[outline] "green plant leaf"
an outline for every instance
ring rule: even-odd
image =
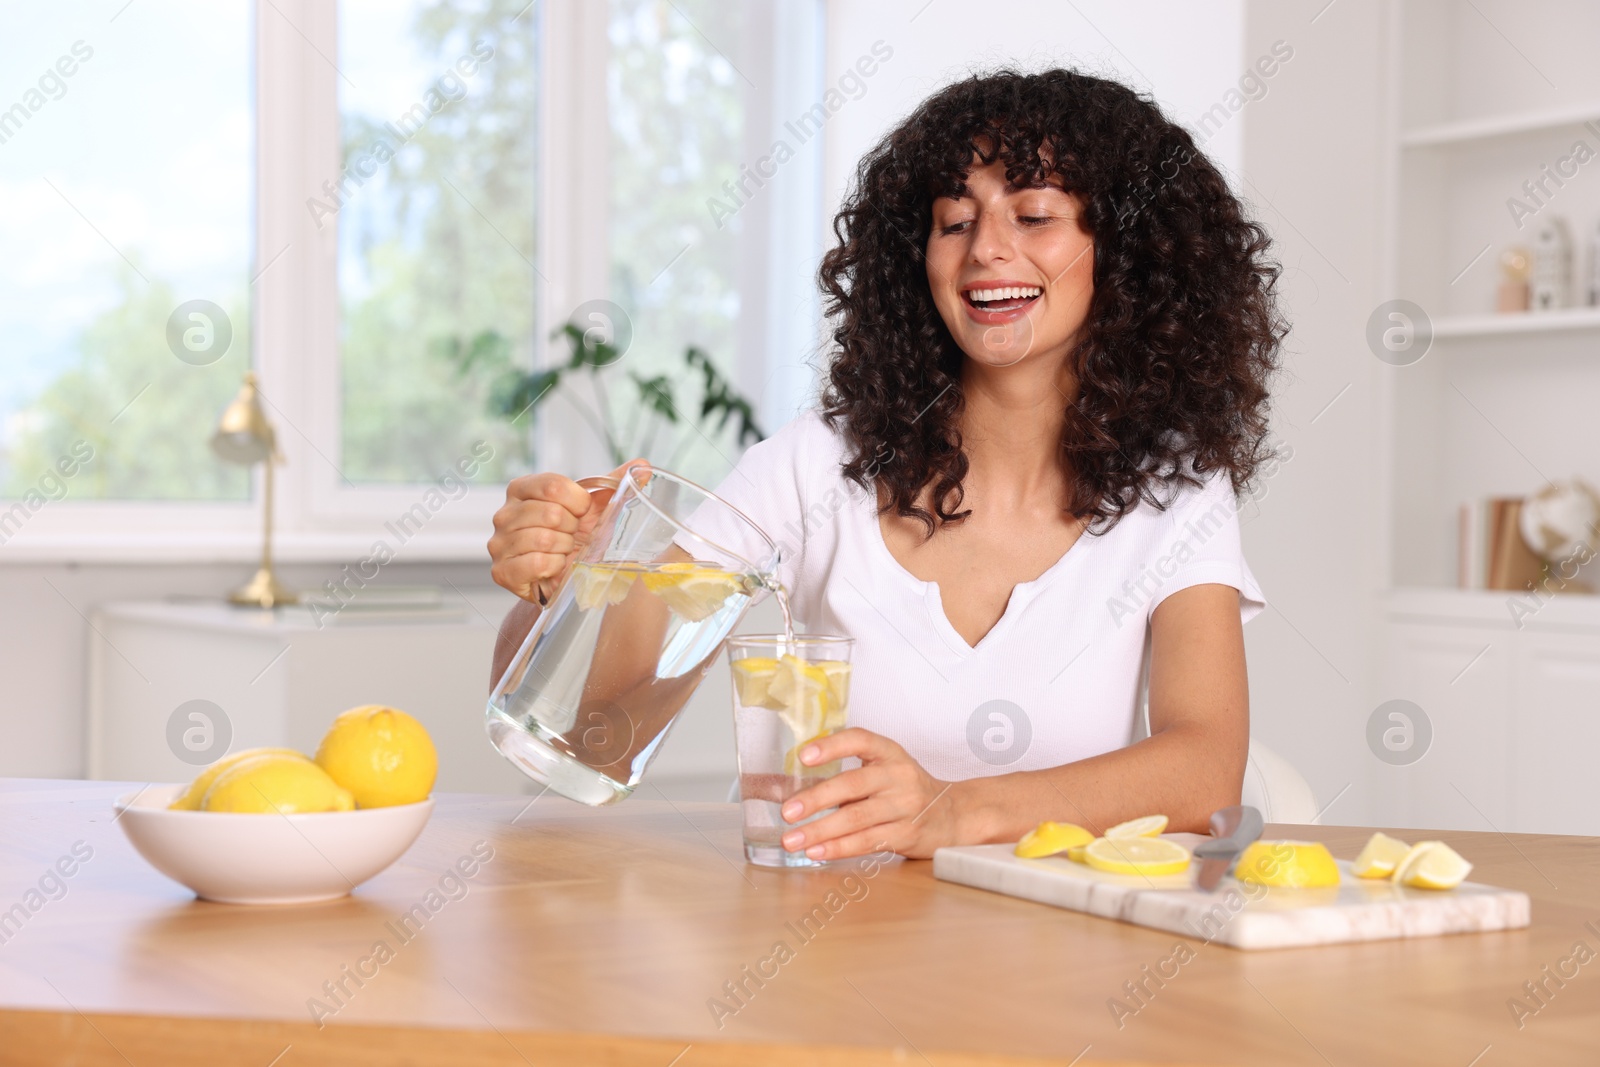
[[[559,367],[526,374],[513,371],[498,378],[491,389],[490,410],[500,417],[515,421],[539,405],[559,385],[563,372]]]
[[[663,374],[648,379],[630,370],[629,375],[638,387],[640,402],[643,407],[658,414],[670,423],[677,423],[679,418],[673,395],[671,381]]]

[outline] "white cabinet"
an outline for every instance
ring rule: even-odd
[[[1431,725],[1432,741],[1426,753],[1414,762],[1395,766],[1373,755],[1368,781],[1386,821],[1403,827],[1600,835],[1600,804],[1592,792],[1592,770],[1600,739],[1600,599],[1574,596],[1554,601],[1519,629],[1506,606],[1509,593],[1400,590],[1391,595],[1383,642],[1380,701],[1407,699],[1420,707]]]
[[[1600,835],[1600,800],[1594,788],[1596,760],[1600,760],[1600,634],[1524,632],[1517,646],[1512,718],[1508,738],[1512,822],[1517,828],[1536,827],[1540,833]]]
[[[106,603],[92,614],[87,768],[90,778],[174,782],[191,779],[199,766],[232,750],[269,744],[313,752],[334,717],[345,708],[368,703],[388,704],[413,714],[429,731],[441,756],[437,788],[444,791],[525,792],[533,784],[501,758],[488,742],[482,720],[498,614],[503,604],[478,612],[466,603],[425,612],[342,612],[321,626],[303,606],[264,611],[208,601],[158,602]]]

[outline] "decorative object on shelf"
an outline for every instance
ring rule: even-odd
[[[211,450],[224,461],[243,465],[264,464],[263,509],[263,535],[260,567],[254,577],[245,585],[233,591],[227,599],[233,604],[269,608],[298,602],[298,595],[280,583],[274,572],[271,554],[273,496],[273,467],[283,459],[276,447],[275,431],[262,409],[255,373],[247,372],[240,392],[224,411],[210,442]]]
[[[1589,584],[1574,580],[1579,567],[1593,558],[1596,533],[1600,528],[1600,497],[1594,489],[1580,479],[1550,484],[1525,499],[1519,513],[1519,531],[1524,542],[1544,564],[1541,584],[1552,591],[1593,592]]]
[[[1543,221],[1536,231],[1533,250],[1533,267],[1531,287],[1531,309],[1537,312],[1563,309],[1571,305],[1573,272],[1572,261],[1572,240],[1565,220],[1559,217],[1552,217]]]
[[[1524,246],[1508,246],[1499,257],[1502,279],[1497,290],[1496,311],[1503,313],[1526,312],[1530,305],[1530,288],[1529,281],[1532,268],[1531,253]]]

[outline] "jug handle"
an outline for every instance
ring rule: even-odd
[[[609,502],[610,495],[620,488],[620,479],[609,475],[591,476],[576,480],[576,484],[589,492],[592,498],[601,491],[609,494],[601,504],[602,509]],[[541,609],[548,607],[548,600],[542,582],[536,584],[535,589]]]

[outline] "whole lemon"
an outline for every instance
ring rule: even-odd
[[[372,808],[420,802],[429,796],[437,774],[437,752],[426,729],[414,718],[401,710],[379,705],[367,705],[350,709],[338,715],[316,751],[315,761],[336,783],[352,792],[359,808]]]
[[[201,810],[212,812],[289,814],[353,810],[355,801],[350,791],[341,787],[318,766],[299,754],[266,753],[240,760],[220,773],[205,794]]]
[[[184,792],[168,806],[170,810],[200,810],[207,791],[219,775],[237,763],[255,756],[269,754],[292,756],[309,762],[309,758],[294,749],[263,747],[257,747],[230,754],[210,765],[196,777]]]

